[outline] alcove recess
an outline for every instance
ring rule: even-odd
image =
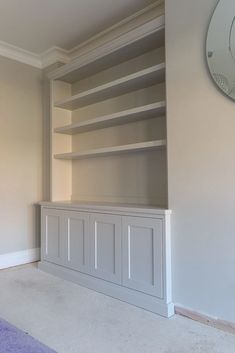
[[[167,208],[167,181],[166,158],[165,79],[164,16],[160,16],[149,24],[143,25],[139,28],[131,31],[117,40],[82,56],[52,73],[51,78],[51,201],[82,201],[94,203],[98,202],[115,204],[155,206],[163,208]]]

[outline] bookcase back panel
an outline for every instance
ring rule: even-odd
[[[130,203],[151,205],[158,205],[165,208],[167,203],[166,166],[166,150],[145,152],[110,157],[86,159],[72,162],[73,166],[72,181],[72,200]]]
[[[71,85],[72,94],[74,95],[76,94],[93,88],[106,83],[134,73],[143,70],[147,68],[161,63],[165,61],[165,56],[164,47],[154,50],[138,57],[125,62],[98,73],[85,79],[76,82]]]
[[[165,103],[165,63],[164,30],[160,19],[159,26],[159,40],[155,43],[152,39],[157,34],[156,27],[151,34],[150,30],[146,44],[142,38],[140,49],[132,42],[120,51],[120,58],[116,57],[115,51],[104,59],[104,65],[97,66],[96,62],[89,64],[90,72],[86,70],[86,62],[83,70],[80,63],[75,60],[71,65],[74,76],[65,82],[65,75],[58,76],[51,81],[51,200],[74,200],[130,203],[152,205],[167,207],[166,134]],[[65,129],[65,126],[81,123],[79,127],[74,126]],[[90,120],[97,118],[101,119],[102,123],[98,123]],[[109,57],[113,57],[113,63],[107,62]],[[130,48],[136,48],[132,56]],[[118,118],[113,118],[113,114],[118,114]],[[128,111],[138,109],[132,113]],[[99,66],[103,71],[98,71]]]
[[[72,119],[73,123],[86,120],[105,115],[111,114],[129,109],[146,105],[165,100],[165,84],[161,83],[144,89],[139,90],[109,99],[104,101],[81,108],[76,110],[72,112]]]
[[[149,119],[126,124],[111,127],[92,131],[72,136],[72,151],[78,151],[99,148],[130,144],[134,143],[151,141],[158,140],[164,140],[166,136],[165,117],[156,117],[158,118]]]

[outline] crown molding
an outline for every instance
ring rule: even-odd
[[[0,41],[0,56],[8,58],[37,68],[42,68],[42,65],[41,60],[39,55],[33,53],[20,48],[7,43],[2,41]]]
[[[43,69],[58,62],[65,64],[70,62],[71,60],[70,51],[63,49],[59,47],[53,47],[51,48],[40,55],[41,67]]]
[[[54,70],[47,75],[51,79],[59,79],[60,77],[70,73],[72,71],[97,60],[123,47],[136,40],[144,37],[164,28],[165,24],[165,17],[166,16],[162,15],[133,29],[133,30],[126,32],[120,36],[116,37],[112,37],[109,41],[99,46],[95,46],[89,50],[81,53],[81,55],[78,51],[76,57],[70,61],[68,65],[64,65]]]
[[[0,41],[0,56],[20,62],[31,66],[39,69],[43,69],[58,62],[65,64],[71,61],[70,55],[69,51],[63,49],[58,47],[53,47],[45,52],[41,54],[36,54],[31,52],[12,45],[2,41]]]
[[[93,43],[101,38],[102,38],[116,32],[117,31],[122,27],[129,24],[133,23],[137,20],[142,16],[152,12],[156,9],[162,5],[164,5],[164,0],[158,0],[135,13],[134,14],[127,17],[110,27],[104,30],[93,36],[87,40],[76,46],[68,51],[68,55],[70,56],[72,60],[77,57],[77,55],[81,54],[81,52],[85,47],[85,51],[89,45],[93,46],[94,44]]]
[[[118,34],[119,29],[123,27],[128,25],[133,26],[138,19],[142,16],[152,12],[158,7],[164,4],[164,0],[159,0],[137,12],[105,30],[90,38],[86,41],[75,47],[70,50],[66,50],[62,48],[58,47],[53,47],[46,51],[40,54],[36,54],[18,47],[10,44],[6,42],[0,41],[0,56],[8,58],[31,66],[40,69],[44,69],[56,63],[61,63],[66,64],[72,61],[89,50],[93,50],[96,42],[98,43],[98,47],[104,43],[101,44],[100,41],[107,36],[115,39],[121,34]],[[126,27],[126,33],[128,30]]]

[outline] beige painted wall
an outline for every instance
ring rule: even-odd
[[[14,252],[34,248],[39,246],[39,234],[36,234],[36,210],[34,204],[42,199],[42,176],[43,150],[42,127],[43,123],[42,114],[42,92],[41,71],[26,65],[4,58],[0,57],[0,159],[1,163],[0,180],[0,254]]]
[[[173,210],[172,229],[173,257],[173,294],[174,302],[201,312],[223,319],[235,322],[235,214],[235,103],[223,96],[212,83],[207,70],[204,49],[207,29],[210,17],[218,0],[166,0],[166,39],[167,61],[167,89],[168,111],[167,119],[168,141],[169,207]]]

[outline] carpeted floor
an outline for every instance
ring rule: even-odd
[[[154,314],[63,280],[39,271],[35,265],[26,266],[0,271],[0,317],[19,328],[59,353],[235,353],[235,335],[229,334],[176,315],[171,319],[166,319]]]
[[[56,353],[55,351],[50,349],[33,338],[26,333],[9,324],[9,323],[5,321],[0,319],[0,353]]]

